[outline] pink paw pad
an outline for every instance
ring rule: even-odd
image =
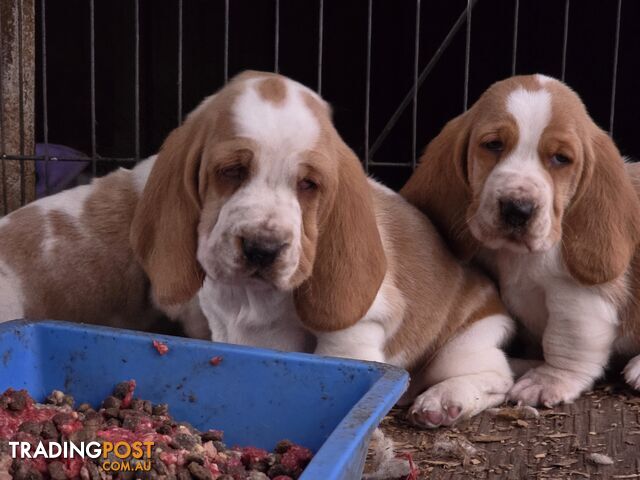
[[[424,416],[426,417],[426,421],[431,424],[436,426],[441,424],[442,423],[444,418],[441,412],[435,411],[429,411],[429,410],[424,412]]]
[[[448,415],[451,420],[455,420],[461,413],[461,408],[457,406],[448,406],[447,411]]]
[[[451,426],[460,416],[463,410],[458,406],[451,406],[447,407],[443,407],[443,410],[414,410],[410,412],[408,417],[411,423],[420,427],[433,428],[441,426]]]

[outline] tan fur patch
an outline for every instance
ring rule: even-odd
[[[489,315],[505,311],[494,286],[487,278],[470,268],[462,267],[449,250],[437,231],[424,215],[406,203],[403,199],[374,190],[375,206],[379,223],[385,233],[384,240],[389,272],[402,297],[404,309],[398,313],[401,323],[394,336],[387,342],[386,353],[389,357],[402,356],[405,360],[403,367],[414,373],[426,366],[439,348],[470,324]]]
[[[81,234],[79,230],[75,225],[74,219],[69,215],[61,211],[53,210],[48,213],[47,218],[51,228],[51,236],[58,241],[62,241],[66,243],[71,242],[76,242],[81,239]]]
[[[149,305],[148,282],[143,271],[136,263],[128,243],[129,226],[137,199],[137,194],[128,173],[119,171],[93,182],[93,190],[85,203],[80,217],[76,219],[61,211],[54,210],[48,213],[33,204],[13,213],[9,221],[0,231],[0,250],[3,261],[21,278],[25,300],[24,311],[28,319],[57,319],[138,329],[147,329],[158,314]],[[43,241],[50,242],[50,249],[44,248]],[[50,225],[50,232],[45,231],[45,224]]]
[[[282,78],[272,77],[260,81],[257,88],[260,95],[264,100],[271,102],[277,105],[283,103],[286,97],[286,84]]]

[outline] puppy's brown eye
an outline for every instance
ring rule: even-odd
[[[245,166],[240,164],[237,164],[224,167],[219,170],[219,173],[222,177],[233,180],[240,180],[246,177],[247,170]]]
[[[569,157],[559,154],[555,154],[551,159],[551,164],[555,166],[562,166],[567,165],[572,163],[572,161]]]
[[[499,140],[491,140],[483,143],[483,147],[488,150],[494,152],[501,152],[504,148],[504,144]]]
[[[297,185],[298,190],[303,191],[312,191],[317,189],[318,187],[317,183],[316,183],[312,180],[307,178],[303,178],[305,179],[300,180]]]

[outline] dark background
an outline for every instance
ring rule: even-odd
[[[64,144],[91,154],[90,12],[88,0],[45,1],[49,142]],[[95,0],[95,77],[97,154],[103,157],[135,157],[135,4],[133,0]],[[333,105],[338,130],[360,156],[364,155],[368,0],[324,0],[322,95]],[[168,132],[178,124],[178,33],[179,19],[178,0],[139,0],[139,35],[140,154],[143,158],[155,152]],[[608,131],[609,127],[618,0],[574,0],[570,3],[566,60],[566,82],[580,94],[597,123]],[[373,0],[371,57],[370,144],[374,142],[394,110],[412,86],[414,71],[416,0]],[[224,0],[183,0],[183,49],[182,116],[224,83]],[[470,105],[493,82],[511,75],[516,0],[479,0],[472,12],[469,87]],[[516,73],[541,73],[561,77],[566,0],[519,0]],[[463,111],[466,29],[464,23],[419,91],[417,130],[418,153],[449,119]],[[624,0],[622,6],[614,129],[613,135],[624,155],[640,155],[640,138],[636,125],[640,103],[636,79],[640,69],[640,1]],[[248,68],[274,71],[275,0],[229,0],[229,76]],[[280,0],[279,71],[317,89],[319,0]],[[422,71],[468,3],[464,0],[421,0],[419,66]],[[410,164],[412,155],[412,108],[410,104],[371,161]],[[41,5],[37,2],[38,34],[37,139],[43,141],[42,52]],[[370,172],[394,188],[399,188],[411,172],[408,166],[371,167]],[[115,167],[114,162],[99,162],[98,174]]]

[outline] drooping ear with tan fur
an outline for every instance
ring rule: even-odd
[[[136,209],[130,232],[130,240],[134,253],[149,277],[154,298],[160,305],[166,307],[186,302],[194,296],[202,285],[204,274],[196,258],[197,246],[197,227],[201,210],[198,188],[198,173],[204,140],[204,136],[191,121],[187,120],[182,126],[174,130],[165,141],[156,159]]]
[[[337,150],[339,159],[337,163],[338,173],[337,191],[328,211],[319,224],[315,258],[311,275],[295,292],[294,297],[297,311],[304,324],[311,329],[318,331],[333,331],[351,326],[363,317],[372,305],[386,273],[386,258],[376,221],[369,184],[361,165],[354,153],[340,141]]]
[[[415,172],[400,191],[401,195],[425,214],[434,224],[445,238],[456,255],[463,260],[468,261],[478,251],[479,243],[472,235],[467,225],[467,212],[472,200],[471,190],[467,180],[467,154],[470,131],[470,110],[448,122],[440,133],[428,145]]]
[[[624,162],[616,146],[607,134],[593,124],[593,132],[588,137],[585,155],[585,163],[579,185],[573,200],[565,213],[562,224],[563,235],[562,242],[564,260],[571,274],[582,283],[590,285],[608,282],[622,275],[628,267],[640,241],[640,202],[625,168]]]

